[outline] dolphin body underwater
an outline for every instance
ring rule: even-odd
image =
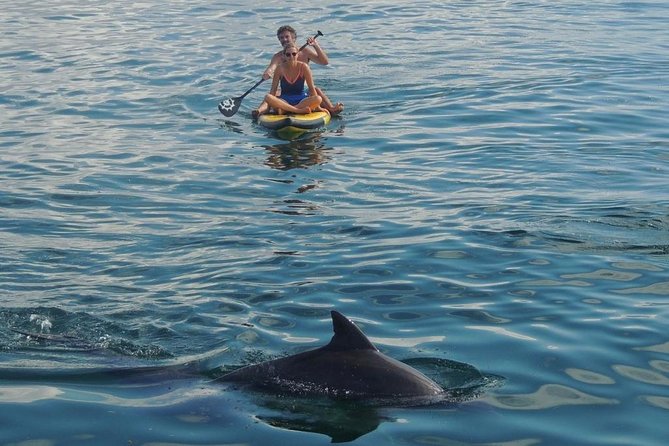
[[[438,398],[444,394],[445,390],[435,382],[417,370],[408,365],[382,354],[353,322],[337,311],[331,311],[334,335],[328,344],[319,348],[290,356],[243,367],[222,376],[218,380],[236,383],[261,389],[284,390],[292,393],[309,394],[320,394],[343,399],[355,399]]]

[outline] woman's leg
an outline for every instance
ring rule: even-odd
[[[281,111],[292,113],[303,113],[303,111],[294,106],[290,105],[289,103],[282,99],[276,96],[269,94],[267,94],[265,98],[265,102],[272,108],[276,110]]]
[[[282,110],[286,112],[300,114],[309,113],[313,109],[319,106],[321,102],[321,98],[318,96],[311,96],[304,99],[295,106],[289,104],[284,100],[276,96],[267,93],[265,100],[269,106],[275,109]]]
[[[322,102],[322,98],[317,95],[315,96],[309,96],[298,103],[295,107],[299,109],[306,109],[309,111],[304,111],[299,113],[308,113],[316,109],[320,109],[320,106]]]
[[[257,119],[260,115],[267,113],[269,109],[267,102],[263,100],[263,102],[255,109],[251,112],[253,119]]]
[[[333,104],[331,100],[327,96],[323,90],[315,86],[317,94],[321,96],[322,100],[321,106],[329,111],[332,115],[336,115],[340,113],[344,108],[343,104],[339,101],[337,104]]]
[[[264,97],[262,102],[256,109],[252,110],[251,114],[253,119],[257,119],[260,115],[268,113],[270,108],[268,104],[265,100]],[[280,94],[280,88],[276,93]]]

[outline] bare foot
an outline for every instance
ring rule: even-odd
[[[344,105],[340,102],[339,101],[336,105],[329,110],[332,115],[337,115],[343,111],[344,109]]]
[[[325,112],[330,115],[331,115],[330,111],[327,109],[321,106],[318,106],[318,107],[314,109],[314,111],[318,111]]]
[[[259,105],[256,109],[252,110],[251,114],[253,119],[257,119],[260,115],[267,114],[270,110],[269,105],[268,107],[267,103],[263,102],[263,103]]]
[[[297,113],[300,114],[307,114],[312,113],[312,112],[311,108],[307,107],[305,107],[297,109]]]

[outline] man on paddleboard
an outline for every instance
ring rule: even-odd
[[[320,65],[327,65],[329,62],[327,55],[315,38],[311,37],[307,39],[308,45],[298,53],[297,60],[308,64],[311,60]],[[280,27],[277,31],[277,37],[283,48],[288,44],[295,45],[297,37],[296,31],[290,26],[286,25]],[[284,49],[274,54],[267,68],[263,73],[263,79],[268,79],[272,77],[277,67],[285,61]],[[316,87],[316,92],[322,99],[322,107],[327,110],[333,115],[339,114],[344,108],[342,103],[333,104],[324,92],[318,87]],[[267,102],[263,101],[258,108],[252,111],[252,115],[255,119],[260,115],[268,112],[269,108]]]

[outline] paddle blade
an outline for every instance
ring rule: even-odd
[[[241,102],[241,97],[235,98],[229,98],[222,101],[218,104],[218,109],[224,116],[229,117],[233,116],[238,110],[240,106]]]

